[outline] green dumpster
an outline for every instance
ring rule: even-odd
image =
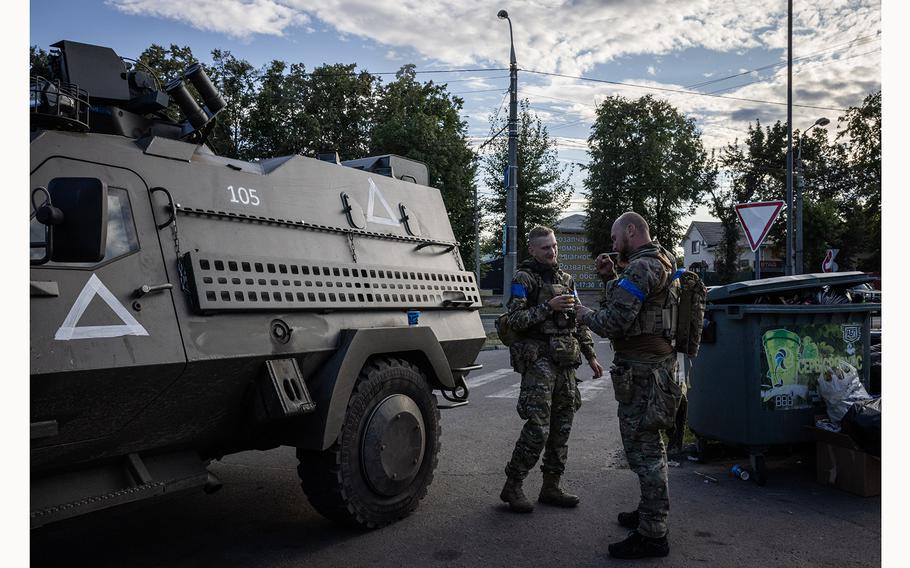
[[[734,283],[709,290],[705,315],[705,331],[690,381],[688,416],[689,427],[697,437],[700,455],[708,439],[748,448],[756,481],[765,482],[764,453],[768,447],[810,441],[803,426],[813,424],[815,415],[824,413],[824,404],[817,392],[817,378],[821,372],[839,362],[846,362],[856,367],[865,386],[869,387],[871,313],[881,311],[880,303],[864,303],[861,297],[851,297],[848,289],[873,279],[861,272],[798,275]]]

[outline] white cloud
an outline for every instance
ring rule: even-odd
[[[238,38],[246,39],[258,34],[283,36],[286,29],[297,26],[303,26],[311,21],[309,16],[284,2],[268,0],[225,1],[213,0],[193,0],[186,2],[159,0],[107,0],[106,4],[126,14],[156,17],[180,21],[201,30],[221,33]],[[304,30],[311,31],[311,27]]]
[[[125,13],[177,20],[201,29],[247,39],[259,34],[286,36],[311,23],[336,31],[340,39],[355,38],[375,42],[391,57],[405,52],[423,66],[508,66],[509,24],[496,18],[496,10],[505,7],[513,19],[516,56],[521,67],[520,96],[530,98],[533,108],[558,137],[561,153],[583,151],[585,134],[594,119],[596,104],[612,94],[635,98],[651,93],[667,100],[683,113],[696,119],[707,148],[719,148],[745,136],[747,124],[759,118],[764,125],[786,120],[786,106],[650,90],[629,86],[593,83],[531,74],[529,70],[591,76],[641,85],[685,90],[684,85],[654,81],[661,56],[689,57],[691,47],[743,58],[739,63],[725,63],[726,69],[739,67],[741,72],[786,58],[786,3],[777,0],[539,0],[533,3],[504,0],[497,6],[483,0],[319,0],[199,0],[189,3],[173,0],[108,0],[108,4]],[[879,0],[814,0],[796,3],[794,15],[794,58],[816,55],[794,65],[794,103],[839,109],[861,104],[863,97],[881,86],[880,51],[881,6]],[[729,87],[724,96],[767,101],[786,101],[786,66],[780,66],[704,87],[705,92]],[[501,94],[466,95],[465,113],[472,133],[480,142],[489,136],[487,118],[501,102]],[[834,120],[839,112],[794,107],[793,127],[801,129],[822,115]],[[481,79],[449,87],[452,92],[507,87],[505,80]],[[625,77],[604,76],[597,66],[610,63],[627,70]],[[723,77],[731,72],[725,69],[705,71],[703,66],[692,72],[707,77]],[[633,76],[631,69],[644,69],[644,76]],[[631,60],[635,56],[651,56],[651,61]],[[765,52],[767,61],[754,58]]]

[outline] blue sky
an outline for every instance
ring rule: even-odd
[[[272,59],[304,63],[309,68],[325,63],[353,63],[372,72],[393,72],[405,63],[415,63],[418,70],[508,67],[508,24],[495,17],[500,7],[510,11],[520,72],[519,90],[559,142],[559,157],[563,162],[587,163],[585,143],[597,103],[612,94],[635,97],[654,92],[696,120],[707,148],[718,148],[744,134],[749,121],[786,121],[786,106],[688,94],[696,91],[763,101],[786,102],[786,2],[782,0],[721,1],[697,0],[549,0],[535,3],[425,0],[386,1],[368,0],[267,0],[223,1],[119,0],[72,2],[54,0],[30,3],[29,42],[46,49],[56,40],[67,39],[110,46],[122,56],[135,57],[151,43],[189,45],[197,57],[208,62],[212,48],[225,49],[259,67]],[[796,0],[794,10],[794,58],[799,58],[794,67],[794,104],[820,108],[794,107],[794,128],[806,128],[822,115],[834,120],[847,106],[856,105],[881,85],[881,8],[878,0]],[[450,91],[464,98],[470,136],[477,145],[488,136],[488,118],[501,104],[508,85],[507,72],[424,74],[422,78],[449,83]],[[532,74],[530,69],[687,92],[677,93]],[[567,214],[582,210],[582,194],[578,191]],[[692,86],[739,73],[743,76],[688,89]],[[583,173],[578,171],[572,180],[580,191]],[[710,218],[703,207],[694,218]]]

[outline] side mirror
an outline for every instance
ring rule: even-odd
[[[50,251],[50,260],[56,262],[96,262],[104,259],[107,237],[108,202],[107,196],[108,190],[106,183],[96,178],[54,178],[47,187],[53,206],[62,213],[63,220],[58,224],[50,225],[48,244]]]

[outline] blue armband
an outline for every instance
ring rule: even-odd
[[[516,282],[511,283],[511,296],[518,298],[527,298],[527,291],[525,287],[521,284]]]
[[[639,301],[644,302],[646,296],[645,296],[644,292],[633,283],[628,280],[624,278],[618,282],[618,287],[619,287],[629,292],[639,299]]]
[[[673,275],[672,279],[671,277],[671,282],[681,277],[682,275],[685,271],[685,269],[678,269]]]

